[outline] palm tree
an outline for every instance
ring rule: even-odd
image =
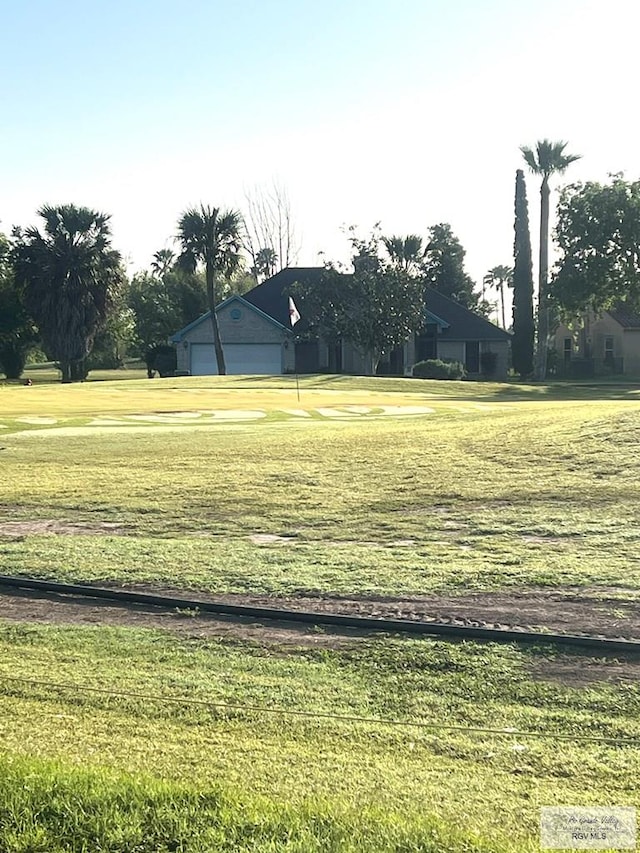
[[[390,259],[391,263],[397,268],[410,274],[416,273],[424,256],[423,243],[422,238],[417,235],[407,235],[406,237],[394,236],[389,238],[383,237],[382,240]]]
[[[232,210],[222,211],[218,208],[202,205],[198,208],[190,208],[183,213],[178,223],[178,239],[181,245],[181,252],[178,261],[182,268],[193,273],[199,264],[204,264],[208,306],[211,318],[217,366],[219,375],[224,375],[226,371],[216,312],[216,298],[215,287],[217,275],[222,274],[228,277],[240,266],[240,258],[242,219],[240,212]]]
[[[271,248],[262,248],[256,253],[254,266],[252,271],[257,281],[264,280],[271,277],[275,274],[278,262],[278,257],[275,251]]]
[[[505,285],[511,287],[513,283],[513,271],[510,267],[503,265],[498,265],[487,272],[483,279],[483,287],[495,288],[500,298],[502,328],[506,329],[505,298]]]
[[[39,329],[45,348],[60,365],[63,383],[85,378],[84,360],[91,351],[96,335],[104,325],[124,280],[120,253],[111,248],[110,217],[87,208],[69,204],[58,206],[43,206],[37,213],[44,221],[44,232],[32,227],[17,232],[15,251],[16,276],[25,289],[25,300],[29,311]]]
[[[549,329],[548,256],[549,232],[549,202],[550,194],[549,179],[554,174],[563,174],[570,164],[580,159],[581,155],[565,154],[566,142],[555,142],[545,139],[537,143],[535,152],[527,146],[521,146],[521,151],[528,166],[532,173],[542,176],[541,191],[540,239],[539,254],[538,326],[536,361],[536,379],[545,380]]]
[[[151,268],[152,273],[161,279],[171,270],[175,262],[175,253],[170,249],[166,248],[158,250],[154,253]]]

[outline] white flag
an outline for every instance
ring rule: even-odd
[[[289,317],[292,328],[301,318],[301,316],[294,302],[293,298],[289,297]]]

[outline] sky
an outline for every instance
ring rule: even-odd
[[[0,136],[0,230],[36,223],[38,206],[72,202],[111,214],[115,246],[124,254],[131,272],[149,266],[154,251],[171,245],[181,211],[200,202],[223,208],[246,208],[246,193],[277,181],[288,191],[300,244],[299,266],[349,258],[343,227],[356,224],[363,236],[379,221],[384,234],[427,234],[428,226],[448,221],[467,251],[467,270],[477,283],[491,266],[512,263],[514,174],[523,164],[519,148],[543,138],[568,141],[567,152],[584,155],[557,184],[581,180],[605,180],[609,172],[624,172],[628,179],[640,178],[636,62],[640,7],[636,0],[405,0],[239,0],[110,0],[101,4],[75,0],[0,0],[0,77],[2,81]],[[538,180],[527,177],[534,255],[537,250]]]

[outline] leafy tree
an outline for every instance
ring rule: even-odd
[[[422,268],[425,283],[439,292],[466,307],[473,310],[477,308],[479,299],[478,294],[474,292],[474,283],[464,269],[464,259],[466,253],[459,240],[455,237],[449,224],[443,223],[430,227],[429,232],[429,239],[424,256]]]
[[[222,211],[218,208],[201,205],[199,209],[191,208],[185,211],[180,218],[178,225],[178,239],[181,245],[180,266],[188,272],[194,272],[199,264],[204,265],[208,306],[211,316],[217,365],[219,375],[224,375],[226,371],[216,312],[216,275],[221,274],[228,276],[239,268],[241,260],[240,256],[242,219],[240,213],[232,210]]]
[[[351,341],[363,354],[371,357],[371,373],[375,372],[381,357],[403,343],[409,336],[424,326],[424,289],[422,281],[382,259],[379,253],[380,236],[376,231],[366,239],[357,238],[353,227],[350,232],[353,272],[348,273],[334,266],[327,267],[321,282],[300,282],[295,289],[304,301],[305,319],[309,320],[311,331],[331,343],[344,339]]]
[[[534,341],[535,329],[533,307],[533,289],[532,256],[525,180],[523,170],[517,170],[516,175],[515,202],[513,292],[513,335],[511,344],[513,368],[522,377],[529,377],[533,372]]]
[[[424,256],[423,241],[420,236],[412,234],[404,237],[399,236],[383,237],[382,241],[388,255],[390,264],[394,267],[412,275],[418,275],[420,272],[420,266]]]
[[[640,181],[626,182],[621,175],[614,175],[608,184],[594,182],[578,183],[565,187],[560,196],[555,236],[561,253],[553,289],[554,301],[565,314],[575,314],[590,308],[599,311],[624,301],[636,310],[640,310]]]
[[[109,216],[83,207],[68,204],[59,206],[43,206],[37,213],[44,221],[44,231],[31,227],[17,233],[15,250],[17,283],[25,288],[26,305],[37,324],[45,349],[60,365],[63,382],[69,382],[85,376],[84,361],[91,351],[96,335],[104,325],[124,280],[120,254],[111,247]]]
[[[37,334],[33,323],[26,309],[23,290],[18,285],[15,279],[9,241],[4,235],[0,234],[0,370],[7,378],[18,379],[22,374],[29,352],[36,344]]]
[[[492,267],[483,278],[483,286],[490,288],[495,289],[498,294],[500,301],[502,328],[506,329],[505,298],[505,287],[512,287],[513,271],[510,267],[503,265]]]
[[[542,177],[540,193],[541,197],[539,263],[538,316],[536,363],[536,378],[543,381],[546,376],[546,366],[550,325],[548,283],[548,264],[550,193],[549,181],[552,175],[564,173],[570,164],[579,159],[581,155],[565,154],[567,142],[552,142],[546,139],[537,142],[536,151],[526,146],[521,146],[521,152],[531,172]]]
[[[191,274],[172,269],[161,277],[145,272],[135,274],[129,286],[127,296],[127,303],[133,314],[134,326],[133,344],[136,354],[142,357],[155,345],[165,345],[170,336],[207,311],[206,287],[203,277],[200,273]]]
[[[126,302],[123,296],[116,301],[109,315],[103,328],[97,333],[92,350],[85,363],[86,372],[96,369],[118,369],[123,367],[128,353],[134,341],[135,319],[133,312]]]

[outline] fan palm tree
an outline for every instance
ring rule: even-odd
[[[110,216],[85,208],[69,204],[58,206],[43,206],[37,213],[44,221],[43,233],[34,226],[17,232],[15,251],[17,279],[24,287],[27,308],[38,326],[45,348],[60,365],[63,383],[85,378],[84,360],[91,351],[96,335],[104,325],[124,280],[120,253],[111,248]]]
[[[278,257],[275,251],[271,248],[263,248],[258,251],[255,257],[255,263],[252,271],[258,281],[263,281],[271,277],[275,274],[278,262]]]
[[[416,273],[424,256],[423,243],[421,236],[416,235],[408,235],[405,237],[397,236],[393,236],[389,238],[383,237],[382,240],[390,260],[394,267],[410,274]]]
[[[546,139],[537,142],[536,151],[526,146],[521,146],[521,151],[531,172],[542,177],[541,190],[540,238],[539,253],[538,325],[536,361],[536,378],[543,381],[546,376],[546,369],[549,327],[548,260],[550,197],[549,178],[555,174],[563,174],[570,164],[580,159],[581,155],[565,154],[567,142],[553,142]]]
[[[240,212],[232,210],[222,211],[218,208],[202,205],[198,208],[190,208],[183,213],[178,223],[178,240],[181,246],[181,253],[178,260],[181,268],[193,273],[199,264],[204,264],[208,307],[211,317],[217,366],[219,375],[224,375],[226,371],[216,312],[216,276],[222,274],[228,277],[240,266],[240,259],[242,219]]]
[[[494,288],[499,295],[500,299],[502,328],[506,329],[505,298],[505,286],[511,287],[513,282],[513,271],[510,267],[503,265],[498,265],[487,272],[483,279],[483,287]]]
[[[154,253],[151,268],[152,273],[161,279],[172,269],[176,259],[175,254],[171,249],[166,248],[158,250]]]

